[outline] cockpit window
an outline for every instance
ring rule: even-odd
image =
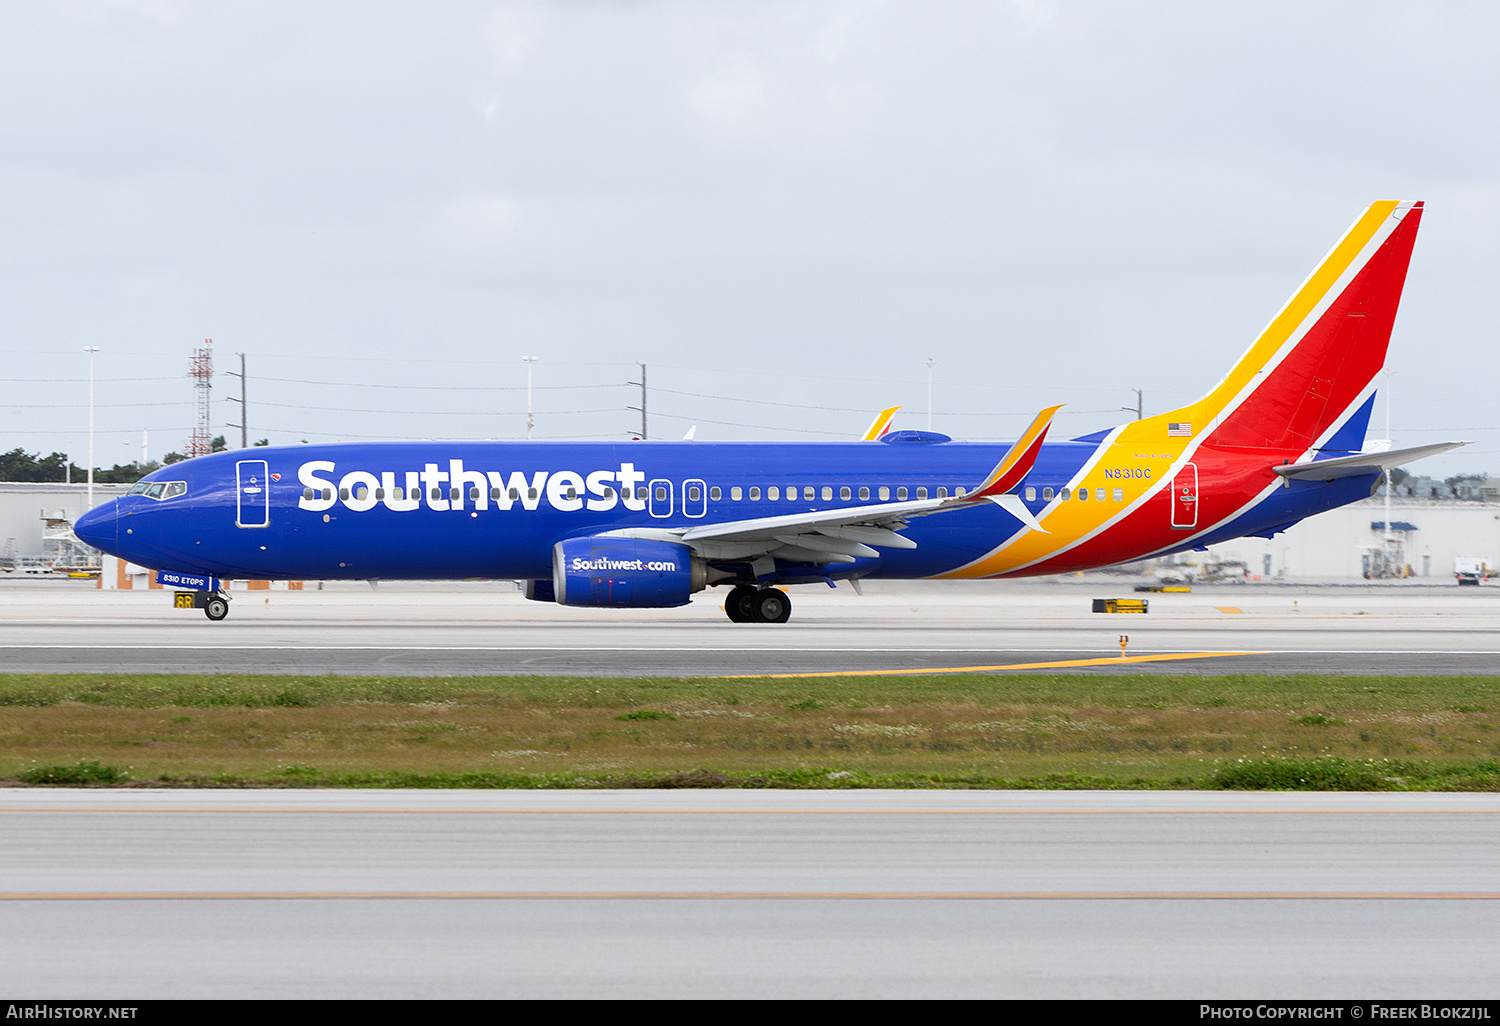
[[[143,495],[150,499],[162,500],[174,498],[185,494],[187,490],[186,482],[140,481],[131,487],[127,494],[132,495]]]

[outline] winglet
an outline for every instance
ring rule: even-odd
[[[862,441],[872,441],[880,439],[889,430],[890,424],[895,414],[902,406],[898,405],[884,410],[877,415],[861,438]]]
[[[1031,470],[1039,454],[1053,418],[1064,403],[1041,411],[1026,430],[975,491],[965,498],[972,500],[995,497],[1005,494],[1018,485]]]

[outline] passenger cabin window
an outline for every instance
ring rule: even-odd
[[[1123,488],[1115,488],[1113,491],[1113,501],[1120,502],[1124,501],[1124,492]]]
[[[743,494],[741,486],[732,486],[730,491],[731,499],[734,501],[741,501]]]
[[[1060,499],[1063,501],[1069,501],[1071,497],[1071,491],[1067,488],[1062,488],[1060,494]]]
[[[700,500],[701,496],[701,491],[700,487],[695,485],[688,488],[688,499],[695,502]],[[573,497],[570,493],[569,498]]]
[[[866,486],[861,486],[859,489],[859,499],[862,501],[867,501],[870,497],[870,489]]]
[[[939,498],[946,498],[948,495],[948,490],[944,485],[937,488],[936,497]]]
[[[1042,491],[1042,496],[1044,500],[1052,500],[1054,496],[1054,490],[1050,487],[1044,487]]]
[[[664,502],[667,498],[667,491],[665,487],[657,487],[655,497],[657,502]]]
[[[916,491],[916,498],[919,500],[925,500],[928,496],[928,489],[924,486],[919,486]]]
[[[908,488],[905,486],[899,486],[897,489],[897,499],[905,501],[908,497]]]
[[[769,486],[767,490],[767,499],[774,502],[780,498],[780,494],[778,486]],[[759,489],[751,488],[751,496],[752,500],[758,498],[757,491]]]
[[[957,497],[963,497],[966,493],[966,488],[962,486],[956,486],[953,494]]]
[[[1078,501],[1087,501],[1089,494],[1087,488],[1080,488],[1077,492]]]
[[[805,486],[803,492],[803,496],[805,500],[814,500],[816,496],[816,490],[814,486]],[[831,490],[829,496],[831,499]]]
[[[520,498],[519,488],[512,487],[508,491],[508,496],[510,500],[514,501]]]
[[[833,497],[833,492],[831,486],[823,486],[821,490],[823,501],[831,501]]]
[[[846,486],[842,486],[840,489],[840,499],[846,501],[851,499],[852,495],[850,487]]]
[[[1102,487],[1096,488],[1095,497],[1096,501],[1105,501],[1106,497],[1106,489]]]
[[[710,501],[720,501],[722,497],[722,492],[720,486],[711,486],[709,493]]]
[[[881,501],[888,501],[890,497],[890,488],[886,486],[879,487],[878,496]]]
[[[1027,487],[1025,490],[1025,500],[1029,502],[1036,500],[1036,489],[1033,487]]]

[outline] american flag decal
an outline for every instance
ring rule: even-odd
[[[1191,424],[1187,422],[1168,422],[1167,429],[1167,433],[1168,437],[1191,437],[1192,433]]]

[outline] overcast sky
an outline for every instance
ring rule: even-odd
[[[935,428],[963,438],[1011,438],[1042,405],[1068,402],[1058,427],[1073,435],[1118,423],[1140,387],[1148,415],[1191,401],[1214,384],[1361,210],[1376,198],[1428,202],[1390,354],[1395,444],[1473,438],[1470,449],[1414,465],[1416,473],[1500,472],[1500,351],[1493,328],[1500,254],[1500,5],[1485,3],[766,2],[340,3],[78,2],[0,5],[0,449],[86,454],[87,345],[97,345],[97,459],[102,466],[139,457],[143,427],[154,458],[184,445],[192,429],[191,349],[214,338],[216,423],[237,445],[237,352],[248,355],[251,440],[524,436],[526,355],[536,355],[536,438],[625,437],[639,426],[638,362],[648,363],[652,437],[815,439],[857,437],[878,408],[904,402],[896,427],[926,427],[929,358]]]

